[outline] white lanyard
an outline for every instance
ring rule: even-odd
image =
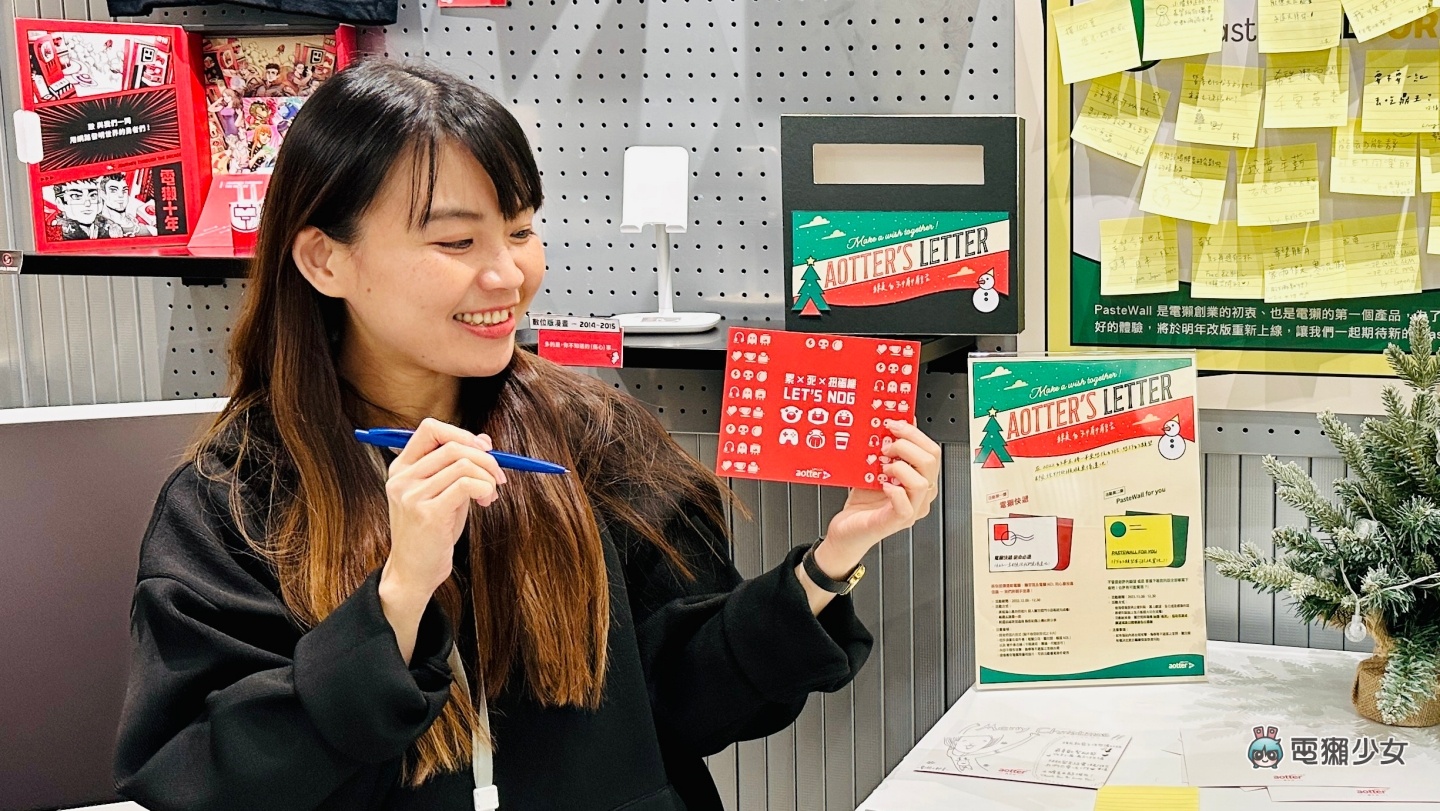
[[[488,711],[483,681],[477,673],[477,689],[474,696],[478,716],[484,735],[478,730],[472,733],[472,771],[476,788],[473,793],[473,803],[475,811],[497,811],[499,807],[498,792],[493,780],[493,756],[489,743],[489,732]],[[458,646],[452,646],[448,661],[461,690],[470,692],[465,670],[458,652]]]

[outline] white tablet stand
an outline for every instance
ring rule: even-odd
[[[626,333],[685,333],[702,332],[712,328],[721,320],[718,313],[675,312],[669,234],[686,232],[688,219],[689,182],[688,151],[683,147],[631,146],[625,151],[621,227],[621,233],[641,233],[645,225],[654,225],[658,255],[658,312],[616,314],[615,318]]]

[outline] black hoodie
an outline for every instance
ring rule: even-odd
[[[413,790],[400,784],[402,756],[435,719],[447,698],[452,675],[446,659],[457,635],[463,661],[473,662],[473,620],[467,607],[459,635],[434,600],[422,619],[413,658],[407,667],[380,606],[377,571],[333,613],[307,631],[298,626],[280,598],[277,579],[244,543],[229,514],[227,490],[186,464],[166,482],[144,541],[132,609],[132,662],[115,763],[118,791],[154,811],[425,809],[429,811],[470,811],[473,780],[469,772],[444,774]],[[835,691],[852,680],[873,645],[847,597],[837,598],[816,618],[794,571],[804,547],[796,547],[778,567],[747,582],[735,571],[720,535],[693,511],[670,522],[668,536],[696,572],[695,581],[679,579],[656,547],[617,530],[602,532],[610,589],[609,662],[602,705],[595,711],[540,706],[514,676],[491,707],[496,779],[503,811],[721,811],[721,802],[702,758],[738,741],[763,737],[792,724],[812,691]]]

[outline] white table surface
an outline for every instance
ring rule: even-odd
[[[1399,730],[1359,718],[1349,700],[1355,668],[1364,654],[1260,645],[1210,642],[1207,659],[1208,683],[1044,688],[965,693],[869,797],[858,806],[859,811],[1092,811],[1096,793],[1091,790],[951,775],[918,773],[912,770],[923,759],[920,750],[943,747],[943,738],[969,722],[983,721],[1054,726],[1132,735],[1132,740],[1108,782],[1117,785],[1183,785],[1183,760],[1179,753],[1178,730],[1231,725],[1239,729],[1289,720],[1351,736],[1396,734],[1419,745],[1440,751],[1440,728]],[[1201,808],[1205,811],[1336,811],[1344,807],[1372,811],[1440,811],[1440,803],[1354,803],[1270,802],[1267,792],[1236,789],[1201,789]]]

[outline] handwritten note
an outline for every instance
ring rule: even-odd
[[[1263,94],[1263,74],[1259,68],[1188,63],[1185,67],[1176,126],[1176,139],[1182,141],[1236,147],[1255,147]]]
[[[1349,219],[1340,222],[1344,248],[1344,257],[1350,281],[1348,293],[1349,297],[1420,293],[1421,289],[1420,261],[1416,215],[1411,212],[1403,215],[1388,215]]]
[[[1357,39],[1362,42],[1372,39],[1429,14],[1432,8],[1430,0],[1343,0],[1344,10]]]
[[[1413,134],[1376,133],[1367,135],[1360,131],[1359,122],[1352,119],[1345,127],[1335,129],[1331,163],[1330,191],[1334,193],[1361,194],[1384,196],[1414,196],[1416,187],[1417,153],[1417,136]]]
[[[1129,73],[1120,73],[1095,79],[1091,84],[1072,133],[1072,138],[1081,144],[1137,166],[1144,165],[1159,128],[1170,95],[1169,91],[1145,83]]]
[[[1418,136],[1419,146],[1420,189],[1421,193],[1429,193],[1440,192],[1440,136],[1432,133],[1423,133]]]
[[[1192,228],[1192,257],[1191,298],[1257,299],[1263,297],[1264,279],[1264,254],[1270,234],[1270,228],[1239,228],[1235,220],[1224,220],[1214,225],[1195,224]]]
[[[1200,811],[1199,787],[1185,786],[1128,786],[1106,785],[1099,788],[1096,796],[1095,811]]]
[[[1440,195],[1432,195],[1430,201],[1430,209],[1427,233],[1427,254],[1434,255],[1440,255]]]
[[[1264,128],[1336,127],[1345,126],[1348,120],[1349,52],[1347,48],[1332,48],[1322,51],[1271,54],[1266,57],[1264,105]]]
[[[1366,54],[1361,116],[1363,132],[1440,132],[1440,50],[1418,48],[1401,50],[1371,50]]]
[[[1258,0],[1259,52],[1266,53],[1319,50],[1334,47],[1339,44],[1342,25],[1342,10],[1340,0]]]
[[[1130,741],[1130,737],[1099,732],[1013,725],[1008,723],[971,723],[962,727],[947,729],[939,747],[919,750],[921,761],[914,771],[1095,789],[1103,786]]]
[[[1242,226],[1275,225],[1315,221],[1319,219],[1319,195],[1320,189],[1317,146],[1312,143],[1289,146],[1277,146],[1242,151],[1237,189],[1238,222]]]
[[[1100,221],[1101,243],[1101,295],[1128,295],[1177,291],[1180,287],[1176,221],[1157,216],[1145,216],[1136,218],[1105,220]]]
[[[1223,24],[1225,0],[1144,0],[1144,28],[1143,57],[1146,61],[1219,52],[1223,43],[1213,33]]]
[[[1129,0],[1089,0],[1089,1],[1053,11],[1060,56],[1063,82],[1069,84],[1137,67],[1141,62],[1134,16]]]
[[[1347,297],[1349,289],[1347,270],[1339,229],[1332,224],[1311,224],[1297,228],[1276,229],[1269,234],[1264,251],[1264,301],[1274,303],[1341,299]]]
[[[1152,150],[1146,170],[1139,207],[1142,212],[1205,223],[1214,223],[1219,221],[1225,194],[1230,158],[1229,151],[1201,147],[1156,145]]]

